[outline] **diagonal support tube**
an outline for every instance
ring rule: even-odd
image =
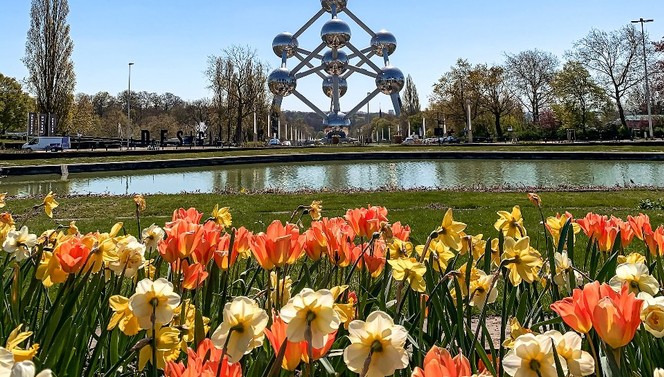
[[[362,101],[354,108],[347,113],[346,118],[350,119],[362,108],[371,100],[380,93],[380,89],[376,89],[372,92]]]
[[[378,73],[382,72],[381,71],[381,68],[380,68],[367,57],[364,56],[354,45],[349,42],[348,44],[347,42],[347,47],[352,51],[363,61]]]
[[[304,25],[292,36],[295,38],[297,38],[309,28],[314,23],[326,12],[325,10],[321,8],[318,13],[317,13]]]
[[[373,38],[376,34],[365,24],[347,8],[345,8],[343,12],[347,14],[355,23],[363,29]]]
[[[326,47],[325,43],[321,43],[318,47],[307,56],[303,58],[298,54],[296,52],[295,56],[302,60],[291,72],[291,74],[295,74],[301,69],[305,66],[309,64],[312,59],[321,51]]]
[[[310,101],[300,93],[296,90],[295,90],[291,93],[294,95],[324,119],[327,118],[327,115]]]

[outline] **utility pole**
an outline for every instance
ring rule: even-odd
[[[646,97],[648,118],[649,130],[649,134],[650,138],[654,138],[654,133],[652,120],[651,105],[651,100],[649,84],[647,62],[646,49],[645,42],[644,23],[653,22],[653,19],[645,19],[641,18],[638,20],[632,20],[631,23],[641,23],[642,35],[643,58],[644,60],[645,82],[645,93]]]
[[[128,66],[128,91],[127,102],[128,100],[127,107],[128,124],[127,135],[127,151],[129,148],[129,142],[131,131],[131,116],[130,112],[131,92],[131,67],[134,63],[129,61]]]

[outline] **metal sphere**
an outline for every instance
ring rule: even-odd
[[[274,39],[272,45],[273,50],[276,55],[281,58],[284,51],[286,51],[288,58],[292,57],[296,51],[299,45],[297,39],[293,37],[293,34],[286,32],[284,32],[277,35]]]
[[[340,75],[346,72],[349,61],[347,54],[341,51],[336,51],[336,58],[334,58],[334,51],[329,49],[323,56],[322,61],[322,65],[325,72],[331,75]]]
[[[337,18],[333,18],[324,24],[321,30],[321,39],[329,48],[336,49],[342,48],[351,40],[351,29],[347,23]]]
[[[386,30],[379,30],[371,40],[371,45],[373,49],[375,54],[382,57],[383,55],[383,50],[387,49],[388,56],[392,54],[396,50],[397,46],[397,42],[395,36],[391,33]]]
[[[329,76],[323,80],[322,87],[323,92],[327,97],[332,98],[333,96],[333,76]],[[348,87],[346,79],[339,77],[339,97],[343,97],[346,94]]]
[[[291,75],[289,70],[285,68],[278,68],[271,72],[268,78],[268,86],[272,94],[284,97],[289,95],[296,89],[297,83],[295,78]]]
[[[323,8],[324,9],[331,14],[332,10],[332,4],[336,5],[336,11],[339,12],[343,11],[346,8],[347,4],[347,0],[321,0],[321,4]]]
[[[323,124],[332,127],[345,127],[350,125],[350,120],[346,118],[346,114],[342,112],[334,113],[336,112],[329,112],[326,119],[324,119]]]
[[[382,68],[375,81],[377,88],[383,93],[389,95],[399,93],[402,89],[405,83],[404,75],[400,69],[391,66],[387,66]]]

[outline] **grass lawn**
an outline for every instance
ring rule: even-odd
[[[585,145],[551,144],[531,145],[513,144],[505,145],[481,144],[470,146],[462,145],[424,145],[408,146],[381,144],[375,144],[368,146],[323,146],[300,148],[266,148],[243,150],[234,150],[230,149],[209,151],[202,152],[193,150],[189,152],[171,153],[137,156],[119,154],[110,156],[78,158],[74,161],[70,158],[66,158],[66,153],[43,153],[45,158],[9,160],[0,161],[0,166],[53,165],[68,164],[73,162],[80,163],[151,160],[185,159],[192,158],[277,154],[300,153],[330,153],[376,151],[537,151],[543,152],[548,151],[629,152],[664,152],[664,147],[660,146],[634,143],[623,145]]]
[[[234,226],[244,226],[255,232],[263,231],[269,223],[275,219],[287,221],[292,211],[300,205],[310,204],[314,200],[323,200],[323,217],[343,216],[347,209],[370,205],[383,205],[389,209],[388,218],[391,222],[400,221],[411,226],[413,242],[424,243],[427,235],[439,225],[447,208],[454,208],[454,219],[468,224],[467,233],[472,234],[484,233],[485,238],[498,236],[492,225],[497,218],[496,212],[500,210],[510,211],[515,204],[520,206],[535,248],[544,248],[539,215],[524,193],[504,192],[462,192],[434,191],[414,192],[339,193],[324,192],[312,194],[250,194],[216,195],[210,194],[156,195],[146,197],[147,208],[141,216],[141,226],[145,228],[153,223],[162,226],[169,220],[174,209],[194,207],[208,216],[215,204],[230,207]],[[60,224],[65,226],[74,219],[82,233],[99,230],[107,232],[116,221],[123,221],[128,232],[136,235],[137,229],[134,213],[135,206],[131,197],[69,197],[58,199],[60,206],[54,210],[54,219],[49,219],[43,214],[43,210],[35,211],[36,215],[28,219],[27,224],[31,231],[37,233]],[[664,197],[663,191],[626,190],[620,191],[585,192],[541,192],[544,216],[554,216],[558,212],[568,211],[576,217],[583,217],[588,212],[617,216],[626,220],[627,215],[637,215],[640,211],[649,215],[654,228],[664,222],[664,213],[660,211],[643,211],[639,209],[640,201],[646,199],[654,200]],[[41,203],[41,198],[19,199],[10,199],[4,209],[14,214],[19,225],[32,206]],[[579,245],[579,249],[585,247],[585,236]],[[310,220],[305,218],[304,223],[307,227]]]

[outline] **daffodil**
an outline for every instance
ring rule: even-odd
[[[508,375],[520,377],[521,376],[558,377],[555,363],[552,340],[550,336],[542,335],[525,334],[517,338],[513,349],[509,351],[502,361],[504,370]],[[567,375],[567,364],[565,359],[559,358],[559,361],[563,369],[563,374]]]
[[[648,268],[644,263],[638,263],[634,264],[628,263],[620,264],[616,269],[616,275],[610,279],[609,283],[614,290],[618,291],[622,288],[623,284],[627,284],[631,293],[645,292],[655,296],[659,290],[659,283],[656,278],[650,275]]]
[[[42,281],[43,285],[48,288],[55,284],[63,283],[67,278],[68,274],[62,268],[58,259],[59,258],[54,257],[52,252],[44,251],[42,254],[42,258],[36,272],[36,278]]]
[[[6,207],[5,206],[6,204],[5,199],[7,195],[6,191],[5,193],[0,193],[0,208]]]
[[[147,228],[143,229],[141,235],[141,239],[145,246],[149,250],[156,250],[159,242],[163,240],[165,236],[165,231],[160,227],[154,224],[153,224]]]
[[[314,200],[309,207],[308,211],[312,219],[312,220],[316,221],[320,220],[321,216],[322,208],[322,202],[320,201]]]
[[[571,221],[571,230],[575,236],[577,234],[582,230],[579,224],[575,222],[573,217],[568,211],[563,214],[558,214],[554,217],[548,217],[545,224],[546,228],[550,233],[555,247],[558,245],[562,229],[568,221]],[[564,239],[563,242],[567,242]]]
[[[325,336],[337,330],[340,324],[340,320],[338,315],[334,309],[334,298],[332,292],[326,289],[315,291],[309,288],[305,288],[288,301],[287,305],[282,308],[280,312],[281,318],[288,324],[287,331],[287,337],[291,342],[309,341],[313,348],[322,348],[325,344]]]
[[[182,339],[185,343],[189,343],[193,342],[195,338],[196,322],[196,312],[198,309],[192,304],[190,299],[185,299],[174,311],[174,316],[169,326],[176,327],[180,326]],[[209,330],[210,319],[205,316],[201,316],[202,320],[204,333],[207,334]]]
[[[424,258],[425,261],[430,261],[431,264],[434,270],[438,272],[442,272],[446,270],[449,262],[451,260],[456,256],[449,247],[444,243],[440,240],[434,239],[429,243],[429,247]],[[417,254],[421,256],[424,251],[424,245],[419,245],[415,247]]]
[[[169,323],[172,319],[174,314],[174,310],[180,303],[180,296],[173,291],[173,285],[164,278],[160,278],[155,281],[146,278],[138,282],[135,293],[129,299],[129,307],[138,320],[139,326],[143,329],[152,329],[154,324],[157,328],[161,325]]]
[[[530,202],[537,207],[541,207],[542,204],[541,199],[538,194],[534,193],[528,193],[527,195]]]
[[[223,311],[223,321],[215,331],[211,337],[212,341],[217,348],[226,350],[226,354],[230,363],[235,363],[239,361],[243,355],[248,353],[255,348],[262,345],[264,338],[264,330],[268,322],[269,318],[265,310],[261,309],[255,301],[246,297],[236,297],[233,301],[225,304]]]
[[[664,296],[654,297],[647,293],[642,292],[638,294],[638,298],[644,301],[643,305],[641,309],[640,317],[645,329],[654,336],[661,339],[664,335]]]
[[[553,279],[557,285],[562,287],[569,288],[569,274],[574,274],[574,278],[577,286],[582,285],[582,276],[575,271],[574,270],[572,263],[568,256],[567,251],[561,252],[563,253],[555,252],[554,257],[555,261],[556,273]]]
[[[145,210],[147,206],[146,207],[146,202],[144,197],[140,194],[136,194],[133,198],[134,203],[135,202],[137,210],[141,212]]]
[[[466,229],[466,224],[460,222],[454,221],[453,216],[453,212],[450,207],[446,212],[440,227],[437,230],[438,235],[437,239],[439,240],[448,247],[454,250],[459,250],[461,246],[460,244],[461,238],[461,233]]]
[[[219,204],[216,204],[212,212],[211,217],[215,223],[219,225],[222,228],[226,228],[232,226],[232,216],[229,207],[225,207],[219,208]]]
[[[22,324],[11,331],[7,339],[6,343],[5,348],[12,353],[15,362],[19,362],[33,359],[39,349],[39,344],[34,343],[29,347],[23,350],[19,345],[30,337],[33,333],[30,331],[21,332]]]
[[[627,256],[623,255],[618,255],[617,260],[618,265],[626,263],[634,264],[641,263],[646,263],[646,259],[644,255],[637,253],[631,253]]]
[[[42,204],[44,207],[45,212],[47,216],[52,218],[53,213],[52,212],[54,208],[58,207],[59,203],[55,200],[55,196],[56,195],[51,192],[49,192],[49,193],[44,199]]]
[[[130,336],[136,335],[140,330],[137,317],[133,313],[129,307],[129,299],[120,295],[114,295],[109,298],[109,304],[114,313],[111,318],[107,327],[107,330],[111,330],[117,326],[125,335]]]
[[[22,261],[30,257],[33,249],[37,243],[37,236],[34,234],[30,234],[27,227],[23,226],[20,230],[10,230],[7,235],[2,245],[4,250],[9,253],[12,254],[16,261]]]
[[[425,292],[426,288],[426,284],[423,277],[427,267],[422,263],[418,262],[415,258],[401,258],[394,260],[390,259],[388,262],[392,268],[392,275],[395,280],[400,281],[406,281],[413,290],[419,292]]]
[[[502,232],[505,237],[510,237],[514,238],[527,236],[526,231],[523,225],[523,220],[519,205],[514,206],[511,213],[506,211],[498,211],[499,218],[494,224],[495,229]]]
[[[485,304],[490,304],[496,301],[498,295],[498,291],[494,283],[494,277],[491,275],[486,275],[483,270],[478,270],[479,277],[475,279],[471,280],[469,290],[471,299],[470,300],[470,305],[476,307],[481,310]]]
[[[541,335],[548,336],[552,339],[559,357],[565,359],[570,376],[575,377],[589,376],[595,372],[595,361],[591,354],[582,350],[582,339],[576,332],[572,331],[562,334],[558,331],[552,330]]]
[[[656,368],[654,371],[654,377],[664,377],[664,369],[662,368]]]
[[[287,304],[291,297],[291,293],[292,279],[288,276],[284,276],[280,279],[277,279],[277,273],[271,270],[270,274],[271,288],[270,299],[280,307],[281,307]],[[277,295],[280,299],[278,303],[277,302]]]
[[[514,348],[516,339],[523,335],[528,334],[533,334],[533,331],[530,329],[522,326],[516,317],[512,317],[509,322],[510,338],[504,341],[503,346],[507,348]]]
[[[131,278],[135,276],[138,270],[144,266],[145,259],[144,255],[146,249],[145,245],[137,241],[135,237],[131,236],[125,236],[117,241],[117,259],[109,263],[109,268],[118,275],[124,274],[125,277]]]
[[[408,258],[412,254],[413,246],[411,242],[403,241],[397,238],[392,238],[392,242],[387,245],[389,250],[390,255],[390,259]]]
[[[25,361],[15,362],[8,351],[1,347],[0,348],[0,377],[52,377],[53,375],[51,369],[46,369],[36,374],[36,369],[35,364],[31,361]]]
[[[514,238],[507,236],[504,241],[504,249],[502,257],[503,260],[508,260],[507,267],[509,270],[509,276],[510,280],[515,287],[523,281],[530,283],[534,281],[543,263],[540,253],[536,250],[530,247],[529,242],[529,237],[520,238],[517,242]]]
[[[393,319],[387,314],[381,311],[375,311],[368,316],[366,321],[357,320],[350,322],[348,339],[352,343],[343,350],[344,361],[350,371],[369,377],[381,377],[394,375],[395,371],[407,367],[409,362],[408,354],[404,347],[407,336],[407,331],[403,326],[394,324]]]
[[[142,371],[147,363],[149,362],[158,369],[163,370],[167,362],[176,360],[180,353],[180,331],[171,327],[163,327],[156,331],[156,364],[152,357],[152,344],[150,343],[140,349],[139,356],[139,361],[138,363],[139,371]]]

